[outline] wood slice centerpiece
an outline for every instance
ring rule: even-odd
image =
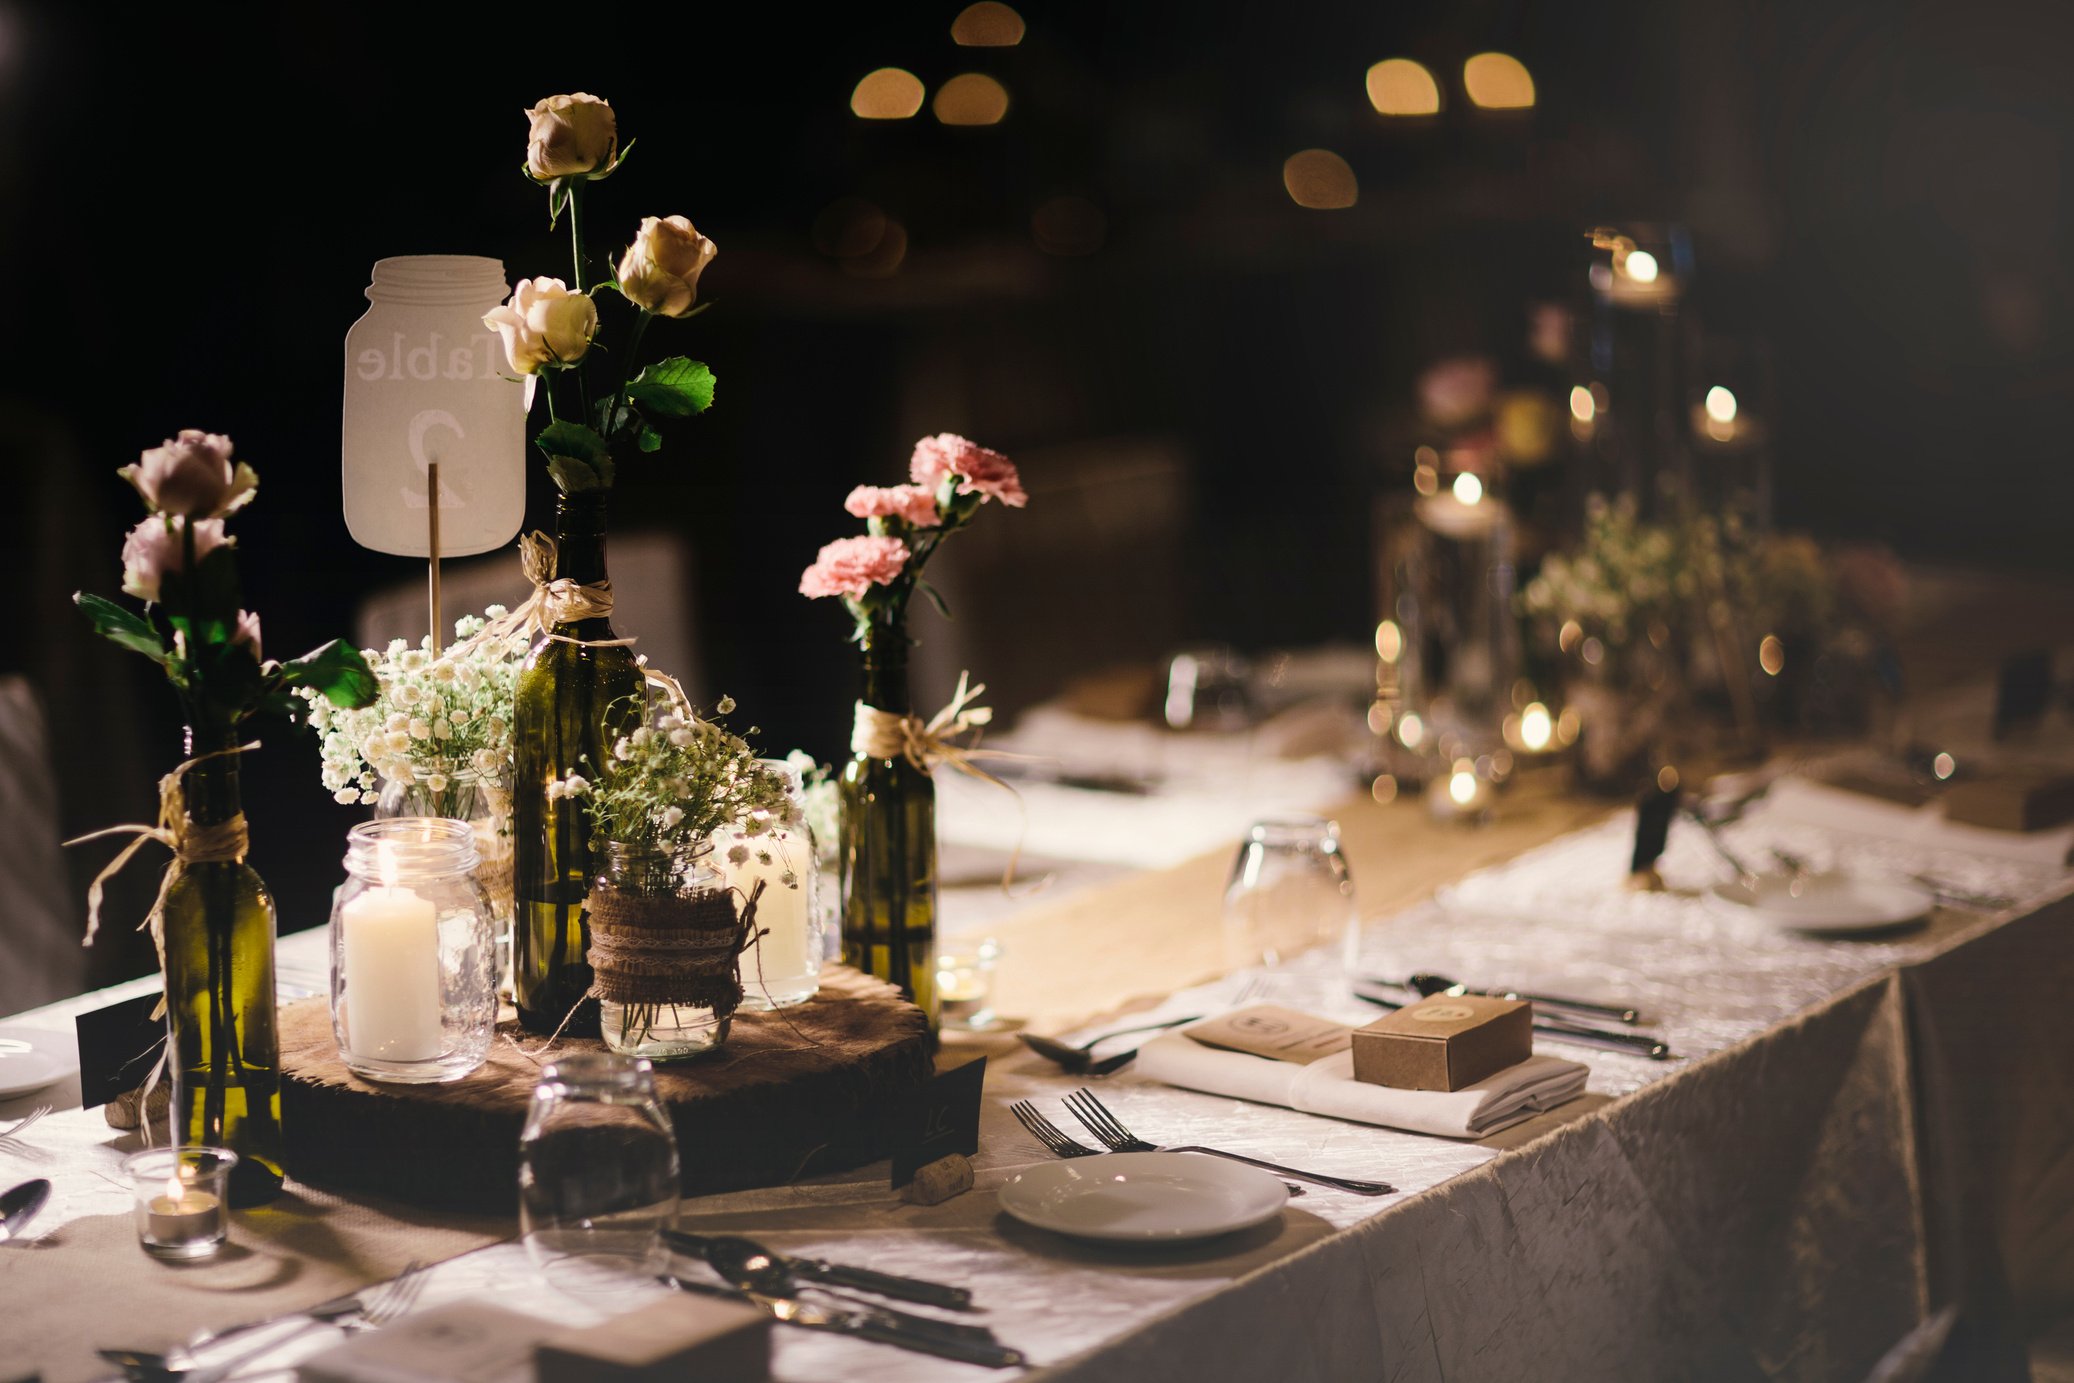
[[[675,1125],[685,1193],[693,1195],[786,1184],[808,1176],[857,1167],[886,1155],[879,1115],[898,1097],[927,1083],[933,1070],[926,1016],[892,986],[846,967],[830,966],[815,999],[779,1013],[738,1012],[726,1045],[705,1057],[654,1068],[658,1092]],[[516,1207],[519,1137],[540,1066],[560,1054],[604,1049],[599,1040],[562,1037],[546,1055],[529,1057],[504,1036],[531,1050],[546,1042],[505,1022],[484,1066],[463,1080],[445,1085],[385,1085],[365,1081],[346,1070],[335,1045],[327,1001],[302,1000],[279,1011],[289,1174],[314,1186],[381,1194],[429,1208],[510,1213]]]

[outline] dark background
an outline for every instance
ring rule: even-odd
[[[338,509],[340,346],[376,257],[441,251],[497,255],[513,275],[568,272],[539,191],[520,176],[527,105],[561,90],[605,95],[639,151],[589,204],[598,244],[623,244],[640,215],[686,213],[722,247],[700,290],[713,310],[650,341],[709,361],[720,377],[718,404],[618,487],[619,526],[673,529],[695,552],[705,685],[738,696],[771,747],[838,753],[854,688],[840,612],[794,594],[798,570],[848,523],[838,505],[852,483],[897,479],[916,435],[956,429],[1013,454],[1122,434],[1173,438],[1193,467],[1178,633],[1256,648],[1360,637],[1370,623],[1369,501],[1407,476],[1412,379],[1432,359],[1472,350],[1519,359],[1529,301],[1580,299],[1593,223],[1682,220],[1700,253],[1694,307],[1761,388],[1744,397],[1771,425],[1782,522],[1830,536],[1878,538],[1910,558],[2067,570],[2068,164],[2074,7],[1949,0],[1718,4],[1028,4],[1019,47],[961,50],[947,36],[959,4],[710,7],[128,6],[0,4],[0,254],[10,269],[0,355],[0,444],[20,566],[6,670],[30,671],[52,707],[67,833],[150,814],[153,780],[176,760],[178,721],[146,664],[92,644],[67,602],[77,586],[113,593],[135,500],[113,471],[181,426],[229,432],[264,477],[259,503],[237,526],[249,594],[280,657],[349,630],[358,593],[414,572],[349,542]],[[284,930],[321,921],[348,822],[318,786],[311,747],[278,728],[247,768],[257,865],[281,898]],[[983,130],[855,120],[847,98],[863,72],[902,65],[930,87],[963,70],[997,75],[1014,102],[1004,123]],[[815,245],[816,220],[842,197],[868,198],[903,225],[908,249],[890,275],[861,278]],[[1385,56],[1417,57],[1441,78],[1446,108],[1433,120],[1385,122],[1363,97],[1364,70]],[[1281,187],[1282,159],[1312,145],[1341,152],[1361,180],[1355,208],[1305,211]],[[1490,48],[1521,58],[1539,89],[1532,112],[1478,112],[1461,94],[1462,59]],[[1038,248],[1033,210],[1068,193],[1101,210],[1099,247],[1066,257]],[[100,948],[97,979],[143,968],[142,952]],[[534,468],[528,521],[546,522],[552,494]],[[1086,619],[1129,621],[1128,585]]]

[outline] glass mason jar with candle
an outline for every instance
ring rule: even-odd
[[[600,866],[589,896],[591,962],[604,1042],[615,1052],[656,1062],[683,1060],[713,1051],[723,1043],[744,992],[739,969],[745,929],[734,891],[711,866],[708,842],[673,850],[619,841],[603,841],[596,852]]]
[[[576,798],[549,798],[547,785],[606,761],[612,745],[637,724],[644,678],[631,647],[619,642],[607,614],[557,622],[534,642],[519,675],[515,692],[513,825],[515,913],[513,940],[514,991],[522,1024],[532,1032],[587,1036],[599,1033],[597,1008],[589,997],[592,980],[585,904],[595,873],[589,818]],[[556,576],[610,596],[606,562],[607,491],[587,490],[558,496]]]
[[[409,817],[442,817],[466,822],[474,833],[479,859],[476,875],[489,902],[496,942],[498,975],[502,986],[509,987],[514,903],[511,795],[508,781],[500,775],[455,774],[444,789],[434,791],[421,782],[406,784],[384,780],[374,813],[375,820]]]
[[[793,1006],[811,999],[818,990],[824,954],[824,923],[818,907],[819,866],[815,838],[806,824],[804,788],[799,769],[783,760],[763,759],[762,765],[784,780],[792,807],[792,823],[773,821],[755,836],[724,831],[715,836],[716,866],[726,881],[746,896],[758,881],[765,885],[756,916],[757,935],[741,959],[745,1010],[766,1011]]]
[[[474,831],[463,821],[424,817],[377,820],[359,824],[348,833],[347,883],[339,890],[330,920],[331,1009],[335,1038],[348,1069],[369,1080],[398,1083],[432,1083],[459,1080],[483,1064],[494,1035],[497,1001],[496,949],[490,902],[475,874],[479,858]]]

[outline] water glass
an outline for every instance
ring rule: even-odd
[[[1326,943],[1342,945],[1350,955],[1356,939],[1358,917],[1352,884],[1334,822],[1317,816],[1292,816],[1257,821],[1235,857],[1224,900],[1224,926],[1228,966],[1279,965],[1301,951]]]
[[[679,1159],[672,1126],[660,1102],[650,1062],[606,1052],[567,1055],[543,1068],[520,1140],[520,1232],[530,1259],[552,1285],[575,1292],[624,1290],[631,1278],[651,1278],[665,1266],[659,1232],[672,1224],[679,1205]]]

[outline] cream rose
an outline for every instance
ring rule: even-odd
[[[187,428],[161,446],[141,453],[140,461],[117,472],[131,483],[153,511],[164,515],[197,518],[220,517],[239,508],[253,497],[258,481],[255,473],[245,463],[231,461],[233,445],[229,437]]]
[[[155,516],[143,520],[126,536],[122,552],[124,570],[123,591],[146,602],[158,602],[165,573],[185,570],[184,527],[192,523],[197,563],[214,549],[231,543],[220,519],[188,520]]]
[[[584,92],[547,97],[526,113],[530,125],[526,165],[527,173],[538,181],[609,171],[617,152],[616,118],[611,107],[602,99]]]
[[[629,300],[646,310],[667,317],[679,317],[689,312],[696,302],[697,281],[704,268],[718,253],[713,241],[697,232],[691,221],[681,215],[664,218],[648,217],[641,222],[635,240],[624,253],[616,269],[619,286]]]
[[[518,282],[508,303],[483,316],[483,322],[500,334],[513,370],[530,376],[543,369],[573,364],[587,352],[598,324],[595,305],[587,295],[571,291],[562,280],[543,277]]]

